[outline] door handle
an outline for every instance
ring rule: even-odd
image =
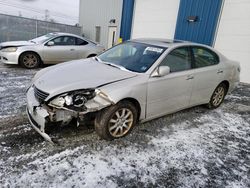
[[[190,80],[194,79],[194,76],[192,75],[188,75],[190,76],[187,76],[186,80]]]
[[[75,51],[75,49],[70,49],[70,51]]]
[[[219,70],[218,69],[217,74],[219,74],[223,73],[223,70]]]

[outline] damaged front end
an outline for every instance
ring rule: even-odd
[[[33,85],[33,86],[28,89],[27,94],[27,113],[31,124],[35,130],[49,142],[53,143],[49,135],[45,133],[45,127],[49,125],[49,124],[66,125],[70,123],[72,119],[76,119],[78,124],[87,114],[92,112],[96,112],[114,103],[106,94],[99,89],[86,89],[74,91],[67,92],[47,100],[49,94],[45,92],[40,90]]]

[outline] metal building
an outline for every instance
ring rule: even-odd
[[[120,30],[122,6],[123,2],[122,0],[80,0],[79,22],[82,27],[82,32],[84,36],[104,45],[105,45],[106,48],[113,46],[114,44],[118,39]]]
[[[240,62],[242,68],[241,81],[250,83],[250,65],[249,61],[250,57],[250,0],[80,0],[80,24],[83,28],[84,35],[106,46],[107,48],[118,42],[119,37],[125,40],[132,38],[152,37],[160,38],[181,39],[206,44],[214,47],[230,58]]]

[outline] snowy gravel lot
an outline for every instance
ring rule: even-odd
[[[189,109],[148,122],[137,126],[130,135],[125,138],[109,142],[99,139],[95,133],[92,126],[83,126],[77,127],[71,126],[52,131],[52,135],[58,138],[60,145],[53,146],[43,140],[35,131],[31,129],[25,114],[25,92],[35,71],[27,70],[14,66],[0,65],[0,183],[0,187],[116,187],[250,187],[250,85],[242,84],[231,94],[226,98],[225,102],[219,109],[209,110],[201,106]]]

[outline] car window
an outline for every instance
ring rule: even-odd
[[[55,37],[56,35],[52,33],[48,33],[50,34],[43,35],[39,37],[32,39],[30,41],[40,44],[47,41],[48,40]]]
[[[165,48],[163,47],[155,46],[141,43],[133,42],[125,42],[110,49],[105,52],[98,57],[102,60],[102,61],[112,63],[123,67],[131,71],[138,72],[143,73],[141,72],[146,72],[153,64],[162,54],[165,50]]]
[[[117,58],[121,59],[128,58],[134,56],[137,50],[137,48],[132,45],[121,45],[120,48],[113,50],[108,54],[107,53],[107,58],[115,59]]]
[[[76,38],[76,45],[87,45],[88,43],[88,42],[79,38]]]
[[[170,68],[170,72],[176,72],[191,69],[191,58],[189,50],[189,48],[185,47],[180,47],[182,48],[178,48],[170,52],[161,63],[160,66],[169,66]]]
[[[204,67],[212,65],[215,65],[219,63],[219,58],[217,54],[208,49],[201,47],[192,47],[192,49],[194,57],[194,67],[197,68]]]
[[[52,40],[54,43],[54,45],[59,46],[74,45],[75,45],[76,42],[75,37],[67,36],[60,36],[62,37],[58,37]]]

